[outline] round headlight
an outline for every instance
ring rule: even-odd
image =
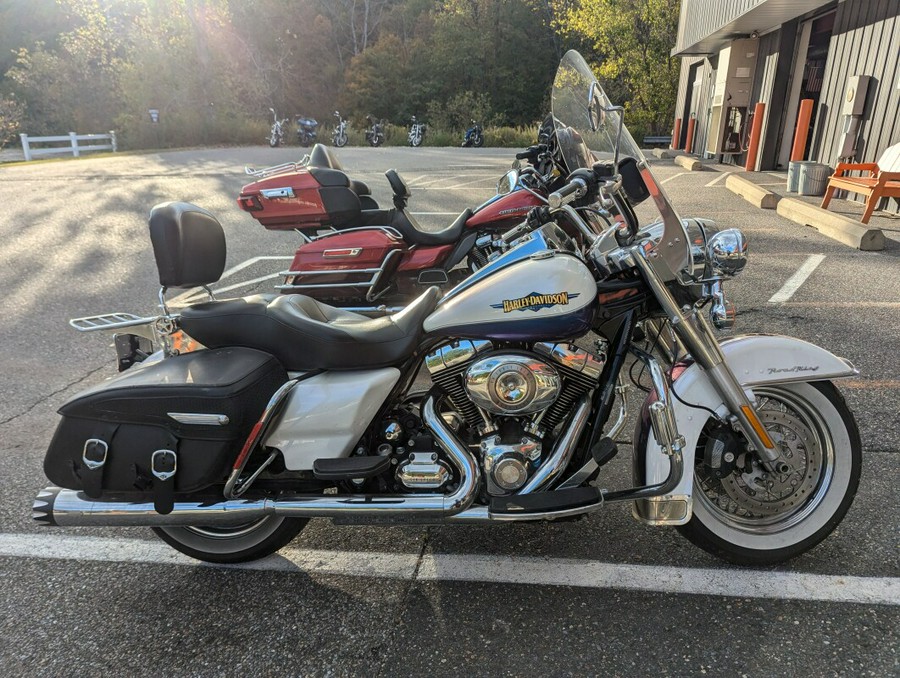
[[[706,248],[708,261],[715,276],[734,276],[741,272],[747,263],[748,243],[742,232],[737,229],[727,229],[717,233],[708,239]]]

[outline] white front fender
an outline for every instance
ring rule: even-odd
[[[753,400],[752,387],[757,385],[828,380],[856,375],[859,371],[847,360],[836,356],[825,349],[799,339],[777,335],[743,335],[720,342],[726,362]],[[661,497],[635,501],[633,511],[636,518],[649,524],[664,525],[685,524],[691,517],[694,459],[699,436],[709,416],[704,410],[688,406],[671,397],[678,431],[685,438],[683,475],[679,484],[671,494]],[[635,482],[640,485],[660,483],[668,476],[670,462],[655,439],[647,415],[647,399],[634,434]],[[727,415],[728,409],[704,371],[695,363],[680,371],[677,367],[673,372],[673,388],[682,401],[712,409],[720,416]]]

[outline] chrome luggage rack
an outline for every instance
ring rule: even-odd
[[[109,331],[155,324],[158,318],[156,316],[150,317],[143,317],[130,313],[111,313],[72,319],[68,323],[79,332]]]
[[[385,274],[390,268],[390,264],[403,255],[402,250],[396,249],[389,252],[379,268],[317,270],[313,271],[293,270],[283,271],[279,275],[287,278],[291,278],[300,276],[307,277],[327,275],[352,275],[369,276],[368,279],[350,282],[328,283],[298,283],[278,285],[276,289],[281,292],[300,292],[313,289],[329,289],[337,291],[343,289],[349,292],[361,289],[367,290],[366,297],[367,302],[373,302],[380,298],[391,288],[388,284],[378,291],[378,286]]]
[[[263,178],[277,174],[296,171],[309,165],[310,154],[306,154],[300,161],[294,162],[290,162],[259,169],[255,169],[249,166],[245,166],[244,170],[246,174],[257,178]]]

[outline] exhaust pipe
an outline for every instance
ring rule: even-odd
[[[458,487],[451,494],[359,495],[304,495],[274,499],[176,502],[171,512],[163,515],[156,512],[153,503],[118,501],[95,501],[76,491],[50,487],[39,492],[33,506],[33,519],[44,525],[73,526],[142,526],[237,525],[271,515],[290,517],[321,517],[344,518],[351,522],[378,522],[382,520],[437,521],[464,511],[472,504],[480,481],[480,470],[473,457],[435,410],[433,398],[429,397],[422,406],[423,420],[435,436],[436,442],[450,457],[459,475]]]

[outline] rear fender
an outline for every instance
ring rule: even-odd
[[[823,348],[799,339],[777,335],[744,335],[720,342],[727,363],[753,401],[753,386],[784,383],[818,381],[849,377],[858,374],[858,370],[847,360],[836,356]],[[671,494],[660,497],[635,501],[633,508],[634,518],[653,525],[677,525],[686,523],[691,519],[694,458],[698,440],[709,415],[703,410],[688,406],[673,397],[672,402],[679,433],[685,438],[683,457],[684,474],[679,484]],[[634,480],[639,485],[659,483],[667,477],[671,464],[653,435],[647,409],[653,394],[645,402],[634,433]],[[728,409],[705,372],[694,362],[685,367],[680,365],[673,369],[673,389],[683,401],[708,408],[720,416],[727,416]]]

